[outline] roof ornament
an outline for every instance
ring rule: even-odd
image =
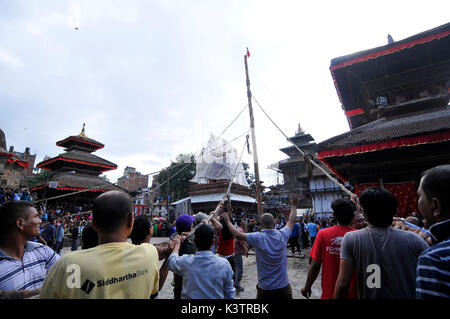
[[[389,34],[387,35],[388,43],[389,44],[391,44],[395,42],[391,35]]]
[[[6,143],[6,139],[5,134],[1,128],[0,131],[0,153],[1,151],[6,152],[6,147],[7,149]]]
[[[296,137],[298,135],[304,135],[305,133],[300,124],[299,122],[297,130],[295,133]]]
[[[83,127],[79,135],[81,137],[87,137],[85,134],[85,123],[83,123]]]

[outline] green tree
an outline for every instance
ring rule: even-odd
[[[193,154],[181,154],[177,157],[176,162],[172,162],[170,166],[161,171],[157,176],[157,180],[159,185],[166,183],[160,187],[158,191],[158,195],[165,199],[169,194],[171,197],[170,202],[173,202],[183,198],[188,197],[189,186],[195,183],[189,181],[195,176],[196,170],[196,166]],[[170,181],[166,181],[170,178]]]
[[[41,169],[40,173],[34,175],[30,177],[25,177],[24,182],[26,186],[26,187],[31,188],[45,184],[49,181],[50,181],[54,173],[48,170]]]

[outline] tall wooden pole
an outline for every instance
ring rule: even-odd
[[[170,218],[169,213],[169,195],[170,197],[169,188],[170,172],[170,167],[169,165],[168,172],[167,189],[167,194],[166,211],[167,214],[166,217],[168,219]]]
[[[248,100],[248,104],[250,116],[250,122],[252,142],[253,157],[255,176],[256,195],[258,214],[260,218],[263,213],[261,194],[261,187],[259,175],[259,170],[257,152],[256,139],[255,135],[254,120],[252,105],[252,96],[250,88],[250,82],[248,73],[247,54],[244,56],[246,75],[247,92]]]

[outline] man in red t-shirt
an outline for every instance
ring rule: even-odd
[[[226,225],[226,224],[222,217],[219,222],[213,218],[212,221],[213,225],[216,224],[220,224],[215,226],[219,229],[221,229],[219,233],[219,238],[217,252],[220,257],[227,259],[231,266],[234,274],[235,272],[235,240],[233,236]],[[229,216],[231,221],[232,217],[232,209],[230,200],[228,200],[227,205],[227,211],[225,211]],[[233,280],[236,278],[233,274]]]
[[[318,233],[313,246],[310,252],[310,265],[306,282],[304,288],[301,289],[301,292],[304,297],[309,298],[311,294],[311,288],[319,273],[322,265],[322,299],[332,299],[334,295],[334,290],[339,272],[341,243],[344,236],[347,232],[357,230],[349,226],[354,216],[355,207],[354,203],[347,199],[338,199],[332,202],[333,215],[338,224],[332,227],[320,230]],[[352,299],[358,298],[356,283],[356,272],[353,277],[347,298]]]

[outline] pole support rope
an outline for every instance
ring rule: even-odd
[[[304,157],[307,160],[313,165],[321,171],[328,179],[334,183],[344,192],[351,197],[354,196],[356,195],[349,190],[341,183],[336,179],[330,175],[330,174],[314,161],[307,156],[305,156],[306,154],[287,136],[271,118],[265,111],[253,95],[252,96],[253,98],[259,107],[263,112],[266,116],[283,135]]]

